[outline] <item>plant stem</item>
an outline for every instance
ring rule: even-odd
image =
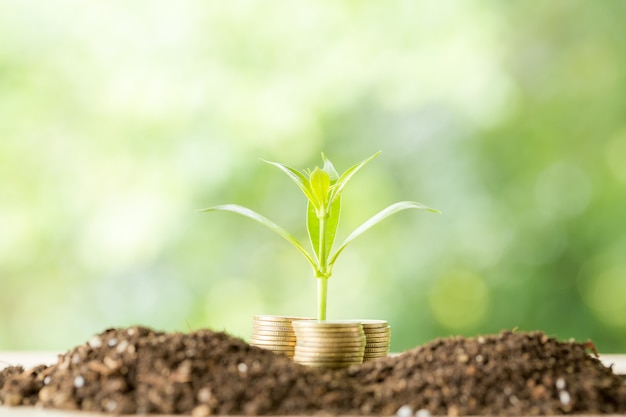
[[[326,320],[326,313],[327,291],[327,285],[328,277],[317,277],[318,283],[317,281],[318,287],[318,320]]]
[[[318,241],[319,249],[319,271],[322,275],[326,275],[327,271],[326,237],[326,224],[327,216],[325,212],[323,212],[318,216],[319,226],[319,243]]]
[[[318,320],[326,320],[326,309],[327,287],[327,265],[326,242],[326,219],[327,217],[325,211],[318,214],[319,226],[319,269],[317,273],[318,283]]]

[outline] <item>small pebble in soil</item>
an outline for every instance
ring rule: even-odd
[[[403,405],[398,409],[396,413],[396,417],[413,417],[413,411],[411,406],[407,405]]]
[[[559,390],[563,390],[566,388],[566,384],[565,380],[561,377],[559,377],[556,381],[556,388]]]
[[[78,388],[82,388],[85,384],[85,378],[79,375],[74,378],[74,387]]]
[[[426,409],[420,409],[415,413],[415,417],[432,417],[431,412]]]

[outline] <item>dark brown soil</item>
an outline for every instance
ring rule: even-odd
[[[626,413],[626,377],[615,374],[587,352],[588,344],[560,342],[539,332],[525,333],[503,332],[497,335],[474,338],[450,338],[437,340],[399,355],[336,371],[307,368],[275,354],[249,345],[243,341],[223,333],[203,330],[188,334],[157,332],[142,326],[122,329],[110,329],[59,357],[58,364],[25,370],[20,367],[8,367],[0,372],[0,403],[7,405],[35,405],[47,407],[101,411],[113,413],[177,413],[199,415],[300,415],[304,414],[385,415],[411,416],[420,409],[420,415],[436,414],[441,415],[510,415],[582,413]]]

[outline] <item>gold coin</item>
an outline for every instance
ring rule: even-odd
[[[293,347],[283,346],[256,346],[258,347],[267,350],[284,352],[288,352],[292,353],[296,350],[293,349]]]
[[[348,353],[363,352],[364,348],[361,346],[339,347],[326,346],[322,347],[314,346],[308,346],[296,345],[295,349],[301,352],[305,353],[309,352],[316,353],[337,353],[335,352]]]
[[[367,346],[365,343],[355,342],[341,342],[341,343],[329,341],[325,342],[315,341],[309,341],[297,340],[296,344],[301,347],[316,348],[340,349],[347,348],[363,348]]]
[[[392,333],[386,332],[373,332],[375,333],[369,332],[364,332],[364,334],[368,337],[383,337],[390,338],[391,334]]]
[[[303,328],[294,326],[293,329],[296,334],[357,334],[365,334],[362,329],[358,328]]]
[[[284,334],[295,335],[295,334],[292,328],[282,327],[260,326],[253,326],[253,332],[259,332],[257,331],[265,332],[269,332],[280,333]]]
[[[366,336],[363,332],[308,332],[296,331],[295,334],[297,337],[308,338],[314,337],[327,338],[355,338],[359,339]]]
[[[349,366],[355,364],[363,364],[362,358],[347,360],[343,360],[339,361],[331,359],[311,360],[306,360],[295,358],[291,358],[294,362],[309,366],[330,367],[331,365],[340,366]]]
[[[320,327],[328,327],[351,326],[361,326],[360,321],[356,320],[306,320],[302,321],[303,325],[313,326]]]
[[[367,328],[375,328],[388,327],[388,322],[385,320],[359,320],[359,321],[364,329]]]
[[[307,327],[293,326],[293,329],[297,334],[298,332],[303,333],[364,333],[362,328],[358,327]]]
[[[343,347],[358,346],[366,346],[365,340],[351,339],[305,339],[297,338],[297,344],[303,346],[307,346],[316,347],[314,346],[324,347],[328,346],[333,347],[338,347],[345,346]]]
[[[383,339],[373,339],[375,340],[368,339],[366,342],[366,346],[370,345],[379,344],[383,344],[388,345],[390,344],[389,340]]]
[[[296,352],[293,356],[294,362],[305,363],[355,363],[353,362],[360,363],[363,361],[363,356],[359,356],[348,358],[339,358],[325,357],[321,356],[317,357],[299,356]]]
[[[360,361],[336,362],[306,362],[294,361],[302,365],[309,366],[309,367],[328,368],[332,369],[333,368],[339,368],[348,367],[352,365],[357,365],[363,363]]]
[[[300,364],[303,366],[320,369],[332,369],[334,370],[346,368],[352,365],[359,365],[362,363],[356,363],[354,364],[304,364]]]
[[[366,335],[363,332],[355,331],[328,331],[330,332],[322,331],[303,331],[297,330],[294,332],[296,336],[309,337],[349,337],[358,338]]]
[[[266,350],[279,354],[283,354],[290,357],[293,357],[294,352],[293,350],[289,350],[271,349],[266,349]]]
[[[295,327],[305,329],[303,328],[312,329],[310,328],[319,329],[362,329],[362,325],[358,322],[350,321],[315,321],[304,320],[300,321],[296,321],[292,323]]]
[[[249,343],[253,345],[272,346],[290,346],[295,348],[296,342],[294,341],[289,341],[283,340],[279,341],[273,340],[265,340],[251,339]]]
[[[349,341],[347,340],[356,341],[367,341],[365,335],[361,334],[344,334],[339,333],[335,334],[296,334],[296,338],[299,340],[326,340]]]
[[[292,332],[286,332],[269,330],[261,329],[254,329],[253,334],[256,335],[270,336],[285,337],[295,338],[296,337],[294,333]]]
[[[286,345],[290,345],[295,346],[297,341],[293,340],[288,340],[266,339],[260,339],[256,337],[253,337],[250,339],[250,343],[264,344],[266,345],[271,344]]]
[[[266,346],[288,346],[296,348],[295,347],[296,343],[287,341],[275,342],[276,341],[251,340],[249,345],[265,347]]]
[[[294,361],[299,362],[309,363],[314,362],[363,362],[363,355],[343,356],[310,356],[300,355],[296,351],[292,356]]]
[[[254,327],[252,332],[255,333],[274,333],[295,337],[295,333],[290,329],[276,328],[260,328]]]
[[[390,337],[390,332],[384,332],[380,331],[382,332],[364,332],[365,335],[369,337]]]
[[[253,320],[253,325],[263,325],[274,326],[291,327],[293,322],[294,321],[283,321],[269,320],[255,319],[257,320]]]
[[[291,354],[292,354],[296,351],[292,348],[290,348],[286,346],[256,346],[257,348],[261,348],[261,349],[273,351],[278,352],[287,352]]]
[[[367,334],[390,334],[391,332],[392,331],[388,328],[372,329],[368,329],[364,328],[364,333]]]
[[[387,333],[388,334],[382,333],[365,333],[365,335],[368,340],[377,338],[380,339],[390,339],[391,337],[391,335]]]
[[[366,347],[366,345],[362,343],[329,343],[331,342],[326,343],[310,342],[298,340],[296,345],[303,348],[314,349],[326,349],[330,350],[332,349],[336,350],[341,349],[361,349]]]
[[[364,354],[364,358],[377,358],[385,357],[389,356],[385,353],[380,353],[378,354]]]
[[[346,360],[361,360],[365,356],[359,353],[338,355],[324,354],[304,354],[298,351],[294,352],[294,358],[298,358],[298,360],[310,360],[323,361]]]
[[[273,351],[271,352],[277,355],[281,355],[287,357],[291,359],[293,355],[291,354],[293,353],[277,351]]]
[[[365,340],[351,339],[307,339],[297,338],[298,344],[305,346],[366,346]]]
[[[367,343],[365,347],[368,348],[387,348],[389,347],[389,343],[385,342],[375,342],[371,343]]]
[[[255,333],[252,336],[253,339],[262,340],[267,340],[288,341],[296,341],[296,337],[295,336],[285,335],[284,334],[278,335],[271,335]]]
[[[296,337],[300,339],[330,339],[334,340],[339,339],[366,340],[365,334],[353,333],[301,333],[297,332]]]
[[[389,346],[383,346],[375,347],[365,346],[365,351],[368,352],[388,352],[389,350]]]
[[[295,346],[281,345],[259,345],[256,347],[260,347],[271,350],[276,350],[289,351],[294,352],[295,350]]]
[[[296,340],[296,336],[295,335],[282,333],[276,334],[275,334],[274,334],[253,333],[251,338],[256,338],[268,340],[268,339],[279,340]]]
[[[369,337],[366,338],[366,343],[370,344],[371,343],[389,343],[389,338]]]
[[[296,331],[295,334],[297,337],[308,338],[357,338],[365,337],[365,334],[361,332],[306,332]]]

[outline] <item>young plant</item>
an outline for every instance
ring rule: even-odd
[[[353,231],[334,252],[332,251],[339,222],[341,206],[341,195],[350,179],[364,166],[379,155],[380,151],[352,167],[339,176],[330,160],[322,152],[323,167],[301,172],[293,168],[276,162],[264,161],[279,168],[295,182],[308,199],[307,216],[307,229],[313,253],[309,253],[295,237],[284,229],[265,217],[248,208],[234,204],[220,205],[200,210],[205,212],[216,211],[229,211],[253,219],[269,228],[290,242],[307,260],[313,268],[318,287],[317,299],[318,309],[317,315],[319,320],[326,320],[327,283],[332,274],[335,262],[346,246],[363,233],[384,219],[400,211],[408,209],[422,209],[432,212],[438,211],[416,202],[404,201],[393,204],[384,209],[366,221]]]

